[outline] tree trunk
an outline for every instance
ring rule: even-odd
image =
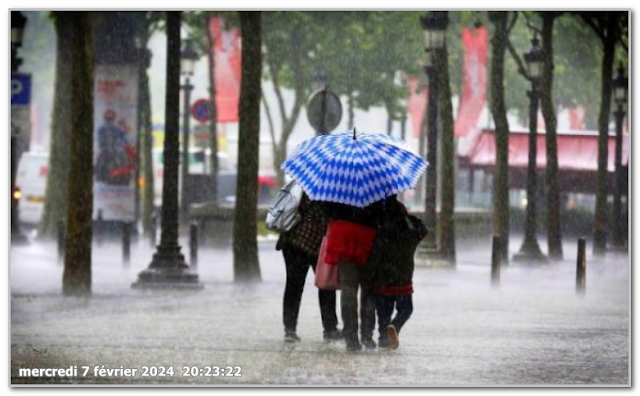
[[[261,12],[240,12],[241,32],[243,40],[242,53],[241,88],[239,110],[240,120],[239,124],[238,163],[238,177],[233,235],[234,271],[234,277],[236,281],[260,281],[261,279],[257,247],[257,183],[259,159],[260,115],[261,73],[262,58],[261,53]]]
[[[436,58],[438,74],[438,106],[441,123],[442,154],[441,197],[441,210],[439,222],[440,250],[443,258],[454,267],[456,262],[455,231],[454,213],[455,203],[455,156],[454,123],[448,65],[448,50],[446,44],[440,56]]]
[[[218,155],[217,126],[217,112],[216,97],[215,74],[215,39],[212,35],[210,24],[211,17],[205,13],[204,22],[209,44],[207,53],[209,66],[209,89],[211,112],[211,119],[209,123],[209,146],[211,153],[210,171],[213,190],[212,191],[212,201],[217,205],[218,193],[218,176],[219,170]]]
[[[148,14],[144,21],[143,40],[144,56],[140,70],[140,111],[139,130],[141,135],[142,161],[142,172],[144,180],[143,191],[143,212],[142,216],[143,230],[145,235],[149,235],[153,230],[153,217],[155,193],[154,188],[153,159],[153,144],[152,121],[149,80],[147,70],[149,63],[147,48],[150,34],[149,29],[149,17]]]
[[[556,16],[555,12],[542,12],[543,25],[542,30],[542,44],[544,57],[543,70],[541,81],[541,108],[545,122],[546,150],[547,161],[546,174],[548,207],[547,212],[547,233],[549,258],[553,260],[562,260],[563,256],[561,231],[560,194],[560,187],[558,177],[557,120],[552,96],[554,68],[553,51],[553,27]]]
[[[609,124],[612,89],[612,78],[615,50],[615,41],[617,36],[616,25],[617,19],[615,13],[609,11],[606,16],[607,20],[607,27],[605,39],[603,43],[603,51],[601,78],[601,98],[598,122],[599,135],[598,142],[598,162],[596,196],[596,202],[594,222],[594,238],[593,253],[597,256],[603,256],[606,250],[607,236],[607,207],[608,185],[608,146]]]
[[[71,112],[70,135],[70,165],[67,196],[68,196],[67,221],[65,247],[65,261],[63,279],[63,293],[69,295],[89,294],[91,290],[91,259],[93,192],[93,89],[94,85],[93,15],[87,12],[60,12],[61,23],[70,25],[72,59],[68,66],[71,70],[71,93],[72,99],[68,104]]]
[[[503,263],[508,262],[509,231],[509,191],[508,168],[508,150],[509,128],[504,97],[504,61],[508,35],[507,29],[508,17],[508,12],[492,12],[493,20],[495,27],[492,43],[491,72],[490,78],[491,98],[490,106],[495,125],[496,155],[496,163],[493,187],[493,219],[494,235],[499,236],[502,243]]]
[[[284,185],[285,176],[283,171],[280,168],[280,166],[284,160],[280,158],[278,147],[278,141],[275,134],[275,129],[271,112],[271,109],[266,99],[263,91],[261,89],[261,101],[262,101],[267,119],[269,131],[271,139],[272,153],[272,164],[276,173],[278,181],[278,185],[280,186]]]
[[[56,69],[52,116],[52,122],[50,144],[49,170],[47,180],[43,218],[40,225],[39,234],[40,238],[53,238],[57,233],[59,221],[65,221],[66,215],[67,193],[67,186],[69,167],[70,106],[71,100],[71,68],[70,68],[72,52],[71,43],[71,26],[66,23],[70,16],[65,13],[57,13],[55,19],[55,27],[57,38]]]
[[[266,60],[268,69],[273,85],[277,100],[277,106],[279,111],[281,123],[281,132],[279,140],[274,147],[274,168],[277,174],[278,182],[283,186],[285,177],[284,172],[279,168],[287,155],[287,142],[294,128],[304,104],[305,82],[305,77],[301,62],[301,52],[303,49],[298,36],[294,35],[291,39],[291,46],[294,99],[293,108],[288,116],[286,111],[283,94],[280,86],[279,73],[280,69],[277,68],[267,55]]]
[[[440,77],[437,73],[437,69],[429,69],[428,76],[428,86],[429,94],[425,112],[426,118],[426,131],[427,159],[429,166],[426,171],[425,188],[425,225],[430,231],[425,240],[425,246],[430,249],[436,249],[439,247],[437,206],[438,188],[438,145],[439,141],[438,132],[438,91],[439,85],[437,82]],[[434,65],[438,63],[437,59],[440,55],[440,50],[433,53]]]

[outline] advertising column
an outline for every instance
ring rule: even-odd
[[[94,104],[94,219],[100,217],[104,220],[130,222],[135,220],[135,192],[137,157],[136,147],[137,135],[138,71],[135,65],[97,65],[95,71]]]

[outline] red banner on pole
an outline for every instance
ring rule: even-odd
[[[464,50],[463,75],[463,88],[455,124],[455,136],[465,136],[472,130],[477,128],[477,124],[485,104],[486,100],[487,85],[488,45],[488,36],[486,27],[478,28],[464,28],[462,32],[462,42]]]
[[[240,92],[241,64],[241,35],[237,28],[229,29],[225,29],[224,22],[221,18],[214,17],[210,19],[209,27],[214,40],[215,68],[216,105],[217,115],[217,122],[224,123],[238,122],[238,108]]]

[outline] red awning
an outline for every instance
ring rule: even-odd
[[[558,153],[559,171],[597,171],[598,145],[598,133],[593,131],[558,131]],[[470,167],[495,167],[495,138],[493,130],[483,129],[472,146],[463,158]],[[528,131],[511,131],[509,138],[509,166],[526,168],[528,163],[528,143],[529,135]],[[545,134],[542,130],[538,136],[537,167],[546,168],[546,155]],[[608,142],[608,172],[614,172],[615,148],[615,134],[610,134]],[[622,165],[628,164],[628,134],[623,134]]]

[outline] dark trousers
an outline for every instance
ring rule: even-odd
[[[296,332],[301,300],[304,288],[306,277],[310,266],[315,273],[317,258],[314,257],[297,248],[287,246],[282,249],[286,267],[286,272],[287,276],[283,304],[283,320],[286,331]],[[330,331],[336,329],[338,322],[336,312],[336,292],[331,290],[319,290],[318,292],[322,323],[325,331]]]
[[[367,281],[366,268],[357,266],[352,263],[341,261],[340,266],[341,304],[342,319],[344,324],[343,333],[346,340],[358,340],[358,290],[360,287],[360,322],[361,320],[360,333],[362,338],[372,338],[375,325],[375,305],[374,296],[371,283]]]
[[[405,295],[392,296],[380,295],[376,295],[376,309],[378,318],[379,330],[379,339],[383,341],[387,339],[387,326],[390,324],[394,325],[398,332],[399,332],[411,315],[413,310],[412,295],[409,294]],[[391,319],[395,307],[397,311],[395,318]]]

